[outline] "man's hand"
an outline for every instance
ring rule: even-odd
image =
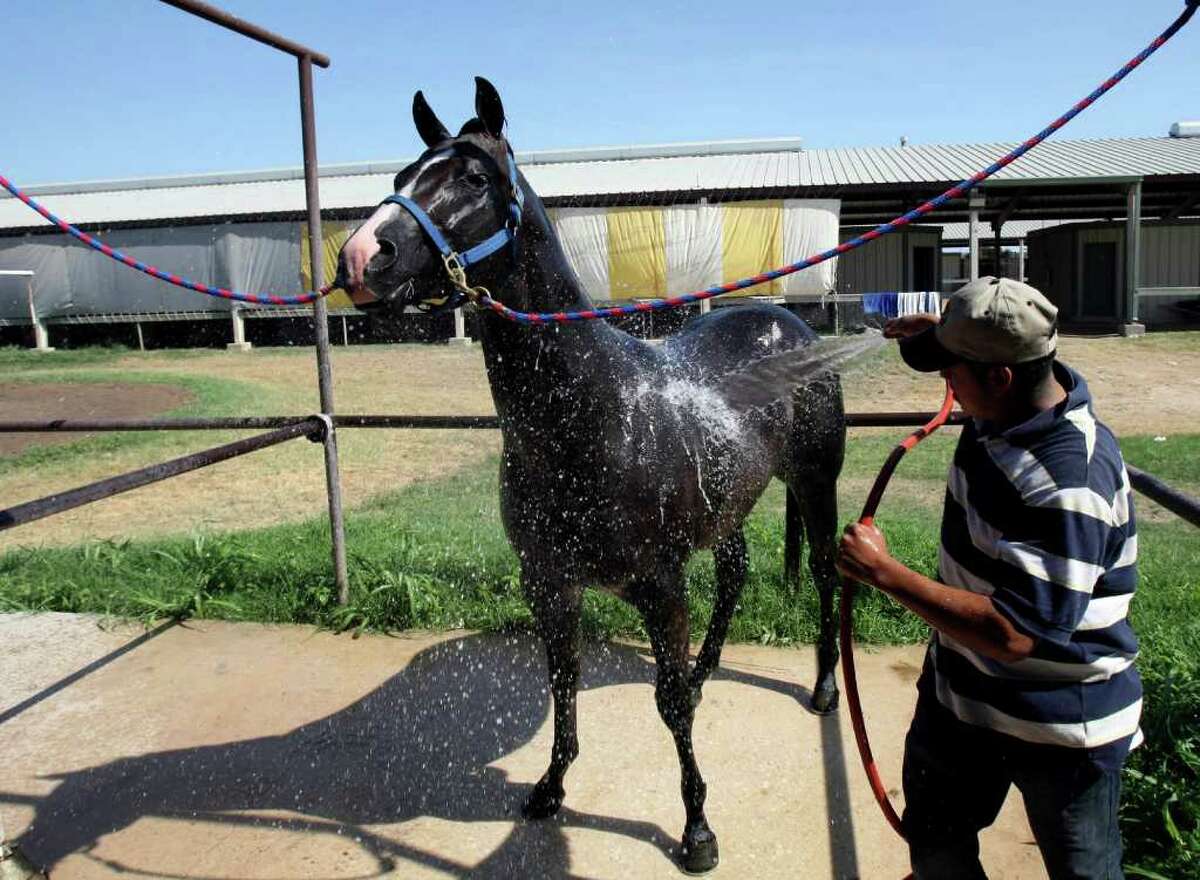
[[[896,562],[889,553],[886,541],[882,533],[877,527],[856,522],[848,525],[844,531],[839,550],[837,568],[843,574],[870,585],[879,586],[889,566]]]
[[[883,332],[884,338],[903,338],[914,335],[930,327],[937,325],[940,321],[940,316],[933,314],[923,313],[921,314],[913,314],[891,319],[886,323]]]

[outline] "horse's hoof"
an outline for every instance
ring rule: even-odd
[[[540,781],[522,805],[522,815],[527,819],[533,820],[544,819],[554,815],[560,809],[566,792],[561,788],[555,790],[549,785]]]
[[[682,843],[680,864],[683,871],[691,875],[697,875],[706,873],[716,868],[719,861],[718,848],[716,836],[710,829],[704,828],[684,836]]]
[[[819,687],[813,694],[810,705],[813,711],[818,714],[825,715],[835,713],[838,708],[840,694],[835,684],[827,687]]]

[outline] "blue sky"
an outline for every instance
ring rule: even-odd
[[[223,8],[332,56],[332,68],[315,71],[319,159],[324,163],[395,159],[420,152],[409,111],[413,91],[420,87],[448,126],[455,129],[471,113],[474,73],[488,76],[502,91],[516,150],[797,135],[810,147],[895,144],[902,134],[914,143],[1019,140],[1039,129],[1144,46],[1183,9],[1183,0],[1060,0],[856,2],[689,2],[521,3],[220,0]],[[0,172],[21,184],[274,167],[300,164],[296,63],[290,58],[151,0],[6,0],[0,86],[6,105]],[[1200,118],[1200,22],[1194,22],[1121,86],[1059,136],[1071,137],[1164,136],[1173,121]]]

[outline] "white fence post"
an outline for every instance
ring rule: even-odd
[[[233,339],[234,341],[226,346],[227,350],[245,352],[251,350],[251,343],[247,342],[245,338],[245,328],[244,319],[241,313],[241,309],[235,308],[231,312]]]
[[[27,281],[26,290],[29,316],[34,335],[34,347],[31,351],[40,352],[51,352],[56,350],[49,345],[48,329],[41,321],[37,311],[34,296],[34,281],[35,273],[31,270],[0,270],[0,276],[15,277],[24,277]]]
[[[465,318],[463,313],[463,309],[460,307],[453,310],[454,324],[454,336],[447,341],[453,345],[469,345],[473,342],[465,333]]]

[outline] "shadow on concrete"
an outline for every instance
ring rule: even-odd
[[[584,827],[624,836],[653,845],[663,853],[665,867],[673,862],[676,834],[653,823],[583,813],[564,807],[553,821],[525,822],[519,808],[531,785],[510,782],[505,771],[488,765],[526,744],[544,724],[550,711],[544,656],[539,643],[529,636],[473,635],[440,643],[419,652],[403,670],[348,707],[282,735],[124,758],[86,769],[43,777],[60,781],[51,794],[41,797],[0,794],[0,800],[32,805],[36,815],[18,842],[33,862],[51,869],[72,852],[90,853],[99,839],[150,815],[231,825],[251,824],[340,836],[341,841],[353,840],[375,860],[380,876],[409,861],[459,877],[572,876],[564,827]],[[406,821],[421,816],[460,822],[513,822],[508,838],[482,862],[469,865],[373,834],[365,826]],[[837,877],[853,877],[854,844],[836,716],[823,721],[827,796]],[[581,689],[653,682],[654,667],[637,647],[589,643],[584,650]],[[744,671],[720,669],[712,677],[785,693],[807,708],[810,692],[799,685]],[[305,820],[254,817],[256,811],[303,813]],[[837,750],[832,773],[829,767],[830,748]]]
[[[138,636],[120,647],[88,664],[0,713],[0,724],[5,723],[30,708],[109,664],[177,625],[178,620],[170,620]]]

